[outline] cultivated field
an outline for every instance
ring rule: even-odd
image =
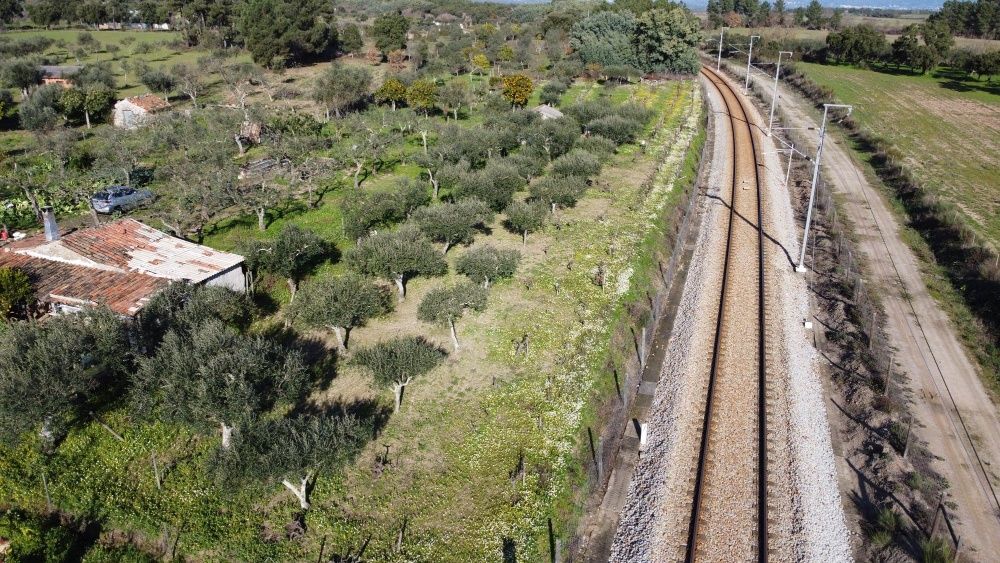
[[[839,100],[856,106],[854,116],[866,127],[891,141],[903,154],[906,162],[926,186],[960,208],[977,231],[996,245],[1000,246],[1000,199],[998,189],[996,163],[1000,161],[1000,87],[962,77],[942,69],[920,76],[869,71],[851,67],[798,63],[797,67],[816,82],[832,89]]]

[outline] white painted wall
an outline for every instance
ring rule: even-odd
[[[204,281],[202,284],[208,286],[219,286],[226,287],[235,291],[242,292],[246,292],[246,280],[243,269],[243,263],[235,265],[231,268],[220,273],[215,276]]]

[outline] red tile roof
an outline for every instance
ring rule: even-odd
[[[44,302],[53,302],[76,306],[101,304],[122,315],[134,315],[157,292],[170,284],[169,280],[130,271],[124,272],[98,269],[85,266],[26,255],[3,248],[0,252],[0,267],[15,267],[25,272],[31,280],[38,300]]]
[[[93,227],[69,231],[62,234],[58,242],[49,244],[41,233],[12,245],[20,252],[30,252],[36,255],[54,254],[66,249],[82,259],[111,268],[136,271],[157,277],[200,283],[244,262],[243,256],[220,251],[171,236],[135,220],[126,218]]]
[[[169,108],[171,106],[168,102],[157,96],[152,94],[143,94],[143,95],[126,98],[127,101],[137,106],[150,113],[152,113]]]

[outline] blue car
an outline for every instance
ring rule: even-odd
[[[98,213],[109,214],[127,211],[152,201],[154,198],[154,194],[147,190],[137,190],[128,186],[112,186],[96,193],[92,196],[91,201],[93,207]]]

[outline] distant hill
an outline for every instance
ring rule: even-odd
[[[820,0],[823,5],[829,7],[857,7],[912,10],[937,10],[942,6],[943,0],[875,0],[863,2],[848,2],[833,0]],[[550,0],[482,0],[510,4],[529,4],[548,3]],[[706,0],[694,0],[685,2],[691,10],[704,10],[707,4]],[[791,8],[808,5],[808,0],[788,0],[785,5]]]

